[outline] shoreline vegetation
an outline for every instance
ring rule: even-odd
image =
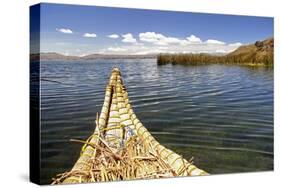
[[[234,51],[230,53],[223,55],[215,55],[203,53],[199,54],[159,54],[157,57],[157,65],[163,65],[169,64],[176,65],[178,64],[183,65],[196,65],[219,64],[234,64],[238,65],[259,66],[273,66],[274,62],[274,38],[270,38],[262,41],[257,41],[253,44],[245,45],[241,46]]]

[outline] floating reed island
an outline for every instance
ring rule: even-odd
[[[80,157],[70,171],[58,175],[53,180],[53,184],[62,184],[105,181],[126,180],[142,179],[161,178],[183,176],[191,176],[208,175],[208,173],[198,168],[193,164],[192,159],[186,160],[180,155],[168,149],[155,140],[155,139],[143,125],[137,117],[134,112],[129,101],[127,91],[123,83],[119,69],[114,68],[110,77],[109,83],[106,88],[104,103],[100,114],[97,114],[96,121],[96,127],[93,134],[85,141],[81,140],[70,140],[83,144]]]
[[[185,65],[195,65],[218,64],[230,64],[243,65],[260,66],[258,65],[267,66],[273,66],[274,52],[274,38],[270,38],[263,41],[257,41],[253,44],[240,46],[239,48],[232,52],[225,55],[215,55],[203,53],[199,54],[161,54],[157,56],[157,61],[158,65],[172,64],[174,65],[178,64]]]

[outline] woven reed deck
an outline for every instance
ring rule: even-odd
[[[196,167],[191,160],[188,161],[178,154],[166,148],[158,142],[155,139],[143,125],[135,114],[131,106],[128,98],[128,94],[121,78],[121,74],[118,68],[113,68],[109,82],[106,88],[104,103],[101,112],[97,117],[95,130],[92,136],[86,141],[72,140],[74,141],[84,143],[82,148],[81,155],[71,170],[71,171],[61,174],[54,180],[53,184],[61,184],[106,181],[139,179],[158,178],[167,177],[188,176],[209,175],[206,172]]]

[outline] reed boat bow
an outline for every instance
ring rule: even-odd
[[[105,181],[124,180],[139,179],[167,177],[186,176],[208,175],[208,173],[196,167],[192,161],[188,161],[178,154],[166,148],[157,141],[143,125],[137,117],[134,112],[129,101],[127,90],[123,83],[120,72],[118,68],[113,68],[109,82],[106,88],[104,102],[101,111],[96,120],[96,127],[92,136],[86,141],[73,140],[85,144],[82,148],[81,155],[71,170],[71,171],[58,175],[58,177],[54,179],[53,184],[60,184],[90,182]]]

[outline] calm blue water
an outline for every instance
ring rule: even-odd
[[[100,60],[81,62],[41,62],[41,131],[42,183],[50,183],[52,178],[58,173],[70,170],[79,156],[81,145],[69,142],[70,138],[87,139],[94,129],[96,112],[100,112],[104,97],[105,87],[113,67],[120,67],[124,82],[127,87],[131,103],[137,116],[160,143],[189,159],[193,156],[196,165],[212,174],[268,170],[273,170],[273,68],[259,68],[225,65],[193,66],[167,65],[158,67],[155,59],[148,59],[144,60]]]

